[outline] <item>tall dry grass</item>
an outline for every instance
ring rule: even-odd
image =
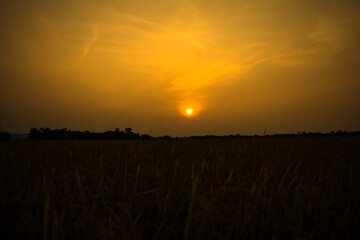
[[[97,141],[50,141],[0,142],[0,238],[11,239],[215,239],[360,239],[360,138],[322,138],[298,137],[294,138],[265,138],[198,140]]]

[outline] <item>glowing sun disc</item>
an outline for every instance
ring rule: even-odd
[[[193,112],[193,110],[189,108],[190,109],[186,109],[186,113],[187,115],[191,115]]]

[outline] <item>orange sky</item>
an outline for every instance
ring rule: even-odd
[[[268,133],[294,133],[302,131],[360,130],[360,2],[353,0],[253,0],[196,0],[192,1],[172,0],[85,0],[39,1],[14,0],[0,2],[0,120],[5,130],[13,132],[28,132],[31,127],[69,128],[75,130],[105,131],[110,129],[131,127],[135,132],[177,136],[207,134],[262,134],[266,127]],[[194,109],[191,116],[185,114],[188,108]]]

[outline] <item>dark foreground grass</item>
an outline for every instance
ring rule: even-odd
[[[48,141],[0,142],[0,239],[7,239],[360,239],[360,138],[351,137],[345,138],[299,138],[264,138],[205,140],[155,140],[133,141]]]

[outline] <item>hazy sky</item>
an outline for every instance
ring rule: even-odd
[[[0,120],[5,130],[13,132],[28,132],[31,127],[69,128],[75,130],[105,131],[110,129],[131,127],[135,132],[146,133],[177,136],[204,134],[262,134],[266,127],[269,133],[294,133],[302,131],[360,130],[360,0],[196,0],[192,1],[172,0],[65,0],[59,1],[13,0],[0,2]],[[193,108],[193,113],[190,117],[185,114],[187,108]]]

